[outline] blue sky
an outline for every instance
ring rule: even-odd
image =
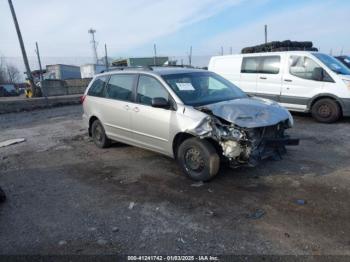
[[[54,58],[64,59],[69,58],[73,61],[84,61],[92,55],[89,36],[87,30],[93,26],[97,31],[96,37],[99,42],[98,54],[103,55],[103,44],[107,43],[110,55],[114,57],[133,56],[153,56],[153,44],[157,43],[158,55],[181,56],[186,56],[192,44],[194,56],[209,56],[219,54],[221,46],[225,47],[223,52],[228,53],[230,46],[236,54],[245,46],[262,43],[264,38],[263,30],[264,24],[268,24],[269,31],[268,40],[272,41],[289,39],[294,40],[313,41],[315,46],[320,48],[322,52],[329,53],[331,48],[336,55],[342,48],[344,53],[350,54],[350,0],[303,0],[188,0],[130,0],[126,1],[112,0],[45,0],[13,0],[18,17],[29,56],[34,56],[35,41],[38,41],[43,59]],[[20,51],[14,27],[8,6],[7,0],[0,0],[0,35],[5,36],[0,38],[0,55],[7,57],[20,57]]]

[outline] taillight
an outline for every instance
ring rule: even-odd
[[[86,95],[84,95],[80,97],[80,102],[82,105],[86,97]]]

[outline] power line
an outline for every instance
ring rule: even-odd
[[[105,63],[106,69],[108,72],[109,68],[108,59],[107,49],[107,45],[105,44],[104,48],[105,46]]]
[[[154,64],[156,67],[157,63],[157,48],[155,43],[154,45]]]
[[[34,82],[31,72],[25,48],[23,40],[19,26],[14,8],[11,0],[8,0],[8,1],[13,19],[15,26],[18,38],[20,45],[21,50],[23,59],[25,65],[27,78],[31,86],[33,93],[34,97],[35,96],[39,95],[39,92]]]
[[[97,46],[97,42],[95,40],[95,36],[96,30],[92,28],[91,27],[88,31],[89,35],[90,33],[92,38],[91,42],[93,51],[93,56],[96,64],[98,64]]]
[[[36,43],[36,48],[35,53],[36,51],[39,66],[40,74],[39,72],[40,78],[41,82],[43,79],[43,75],[41,62],[39,50],[37,41]]]

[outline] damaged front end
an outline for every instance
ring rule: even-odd
[[[201,138],[209,138],[217,142],[221,149],[223,157],[228,160],[231,166],[235,167],[243,165],[255,166],[262,160],[268,158],[281,159],[282,154],[286,152],[285,146],[290,145],[299,145],[299,139],[291,139],[285,134],[285,130],[290,127],[290,123],[288,119],[281,121],[274,125],[258,127],[240,127],[217,116],[213,115],[211,111],[207,109],[201,109],[199,110],[208,114],[194,129],[186,131]]]

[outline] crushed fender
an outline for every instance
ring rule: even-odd
[[[300,141],[297,139],[290,139],[285,133],[285,129],[289,128],[290,126],[288,119],[277,123],[277,124],[259,127],[240,127],[224,119],[213,114],[211,110],[207,108],[196,108],[199,110],[208,114],[208,115],[193,128],[185,131],[202,139],[207,138],[215,140],[220,146],[222,150],[222,155],[228,159],[232,167],[234,167],[246,164],[250,166],[256,166],[260,160],[271,157],[277,159],[286,152],[285,145],[297,145]]]

